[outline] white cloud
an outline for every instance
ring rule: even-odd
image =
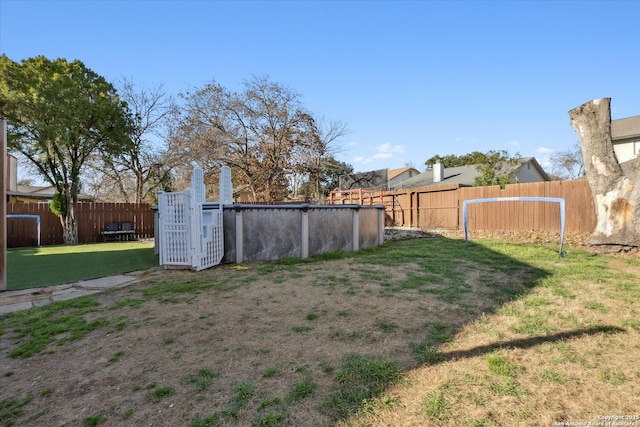
[[[509,145],[514,146],[518,146],[520,145],[519,141],[513,140],[514,141],[510,141],[509,144]]]
[[[379,145],[374,148],[374,154],[370,156],[356,156],[353,160],[353,164],[365,164],[370,163],[375,160],[387,159],[391,158],[396,154],[400,154],[406,152],[403,146],[399,144],[393,145],[390,143],[384,143]]]
[[[393,146],[389,143],[385,143],[376,147],[375,150],[379,153],[404,153],[405,151],[403,146],[399,144],[393,145]],[[390,156],[385,156],[388,157],[392,157]]]
[[[537,153],[542,154],[546,154],[554,152],[554,150],[550,148],[544,147],[538,147],[536,150]]]
[[[357,163],[364,164],[371,162],[372,159],[370,158],[366,158],[363,156],[358,156],[353,159],[353,163]]]

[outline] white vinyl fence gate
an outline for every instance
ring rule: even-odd
[[[202,169],[194,168],[191,180],[191,189],[180,192],[159,192],[158,197],[160,255],[160,264],[166,267],[180,267],[200,270],[212,267],[220,263],[224,255],[223,205],[232,203],[231,169],[223,165],[220,172],[219,187],[220,199],[215,209],[204,209],[205,199],[205,189]]]

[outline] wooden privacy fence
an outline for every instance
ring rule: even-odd
[[[102,232],[109,223],[132,223],[136,238],[154,238],[154,215],[149,204],[121,203],[79,203],[78,208],[78,243],[91,243],[103,240]],[[7,215],[38,215],[40,219],[40,241],[42,246],[63,244],[63,233],[59,218],[50,211],[48,204],[14,203],[7,203]],[[18,247],[37,246],[37,234],[36,221],[28,218],[7,218],[7,248]]]
[[[462,229],[462,205],[465,200],[502,197],[549,197],[564,198],[566,205],[566,219],[565,230],[569,232],[592,232],[596,225],[596,212],[588,180],[574,180],[508,185],[502,191],[499,186],[477,187],[461,187],[457,184],[431,186],[381,192],[364,192],[361,200],[355,203],[385,205],[387,225],[417,227],[425,230],[432,229]],[[510,201],[475,205],[469,208],[468,217],[470,229],[490,231],[497,230],[529,231],[531,230],[556,231],[560,230],[558,205],[553,203],[527,202]],[[334,203],[354,203],[353,197],[341,197],[339,190],[331,195]]]

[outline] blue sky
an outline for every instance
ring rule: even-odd
[[[551,152],[566,149],[579,139],[569,124],[568,111],[593,98],[611,97],[613,119],[640,114],[640,1],[410,1],[299,1],[58,1],[0,0],[0,51],[16,61],[39,55],[53,58],[77,59],[112,82],[124,76],[141,85],[163,84],[167,92],[174,95],[214,80],[230,89],[240,89],[244,79],[265,75],[299,93],[305,106],[319,118],[347,121],[351,133],[336,146],[339,158],[352,164],[357,171],[403,167],[409,163],[423,171],[424,161],[432,156],[504,149],[538,158],[543,164]]]

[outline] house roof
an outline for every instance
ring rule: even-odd
[[[466,165],[464,166],[445,168],[443,180],[435,183],[433,180],[433,170],[428,170],[417,176],[405,180],[401,185],[402,188],[412,188],[426,186],[448,184],[458,184],[462,186],[475,186],[475,178],[482,174],[477,168],[478,165]],[[551,180],[541,167],[534,157],[520,159],[519,163],[513,166],[508,166],[512,174],[516,174],[519,169],[528,163],[534,166],[538,171],[544,180]],[[505,169],[508,167],[505,164]],[[400,188],[400,185],[395,189]]]
[[[445,168],[444,177],[441,182],[434,182],[433,177],[433,170],[428,170],[418,175],[403,181],[401,185],[402,188],[410,188],[434,185],[447,184],[459,184],[465,186],[474,186],[475,178],[481,174],[477,169],[476,165],[466,165],[464,166]]]
[[[35,196],[42,195],[52,196],[55,191],[53,186],[38,186],[22,185],[18,184],[15,191],[23,194],[31,194]]]
[[[16,191],[9,191],[5,192],[9,195],[18,196],[25,198],[40,199],[47,200],[52,199],[53,195],[55,194],[55,190],[53,186],[39,186],[17,185]],[[83,193],[79,193],[78,198],[82,201],[92,201],[93,197],[87,194]]]
[[[387,176],[387,180],[391,180],[407,171],[414,170],[417,172],[420,172],[415,169],[416,168],[408,167],[403,167],[405,168],[389,169],[388,168]]]
[[[545,182],[546,181],[550,181],[551,179],[547,173],[546,173],[538,162],[535,157],[531,157],[527,158],[524,158],[520,159],[521,163],[515,166],[514,170],[518,170],[528,163],[533,166],[538,172]]]
[[[626,118],[618,119],[611,121],[611,132],[613,140],[630,138],[633,137],[640,136],[640,115]]]

